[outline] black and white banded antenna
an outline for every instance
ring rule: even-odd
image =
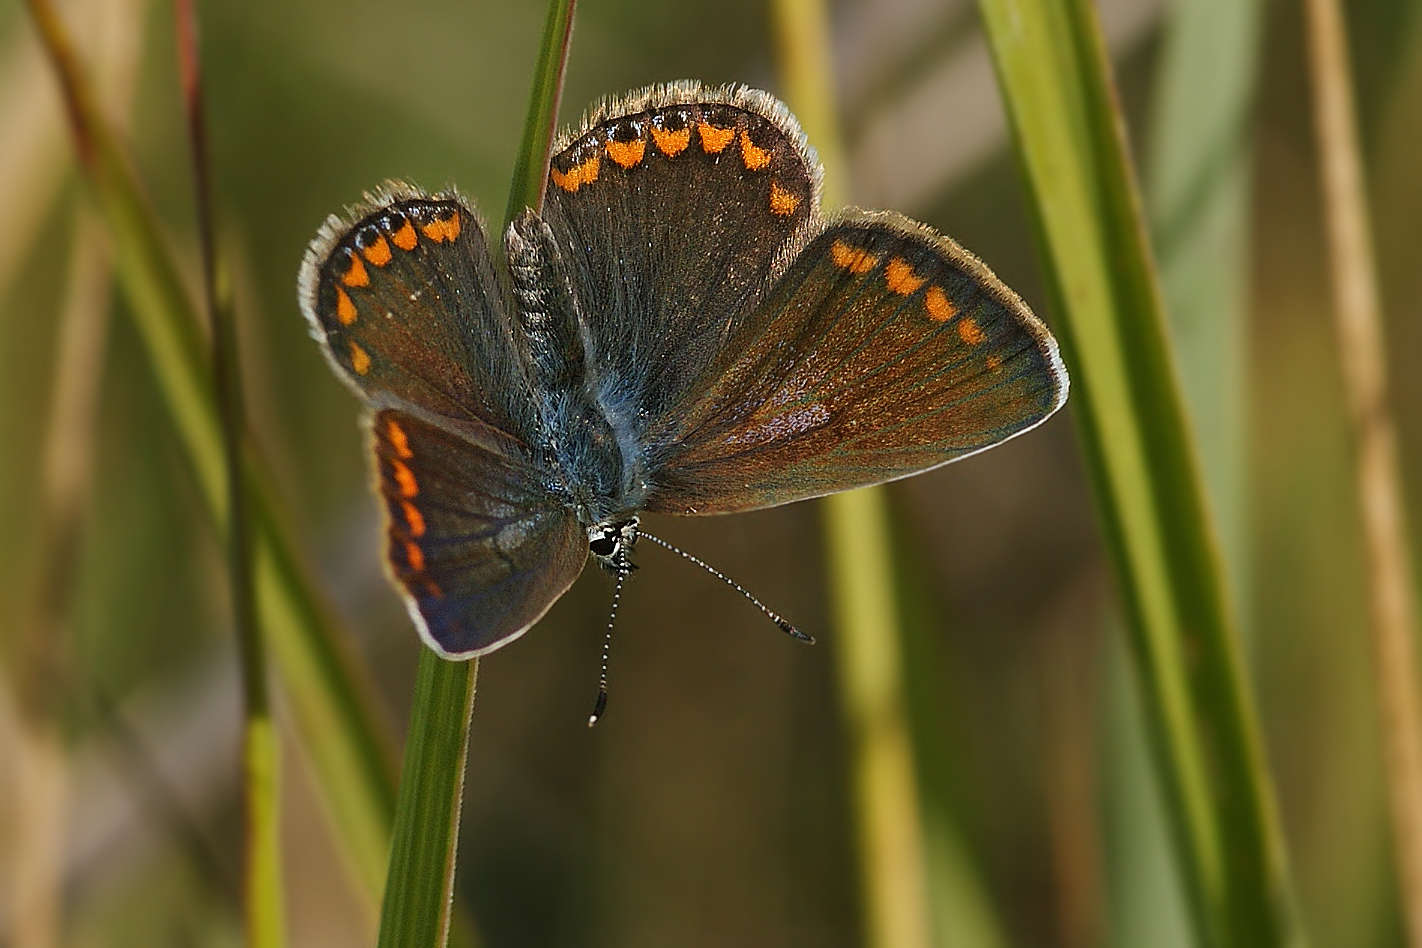
[[[636,536],[650,541],[684,558],[725,583],[756,607],[780,629],[798,641],[813,645],[816,641],[812,636],[801,631],[779,614],[772,610],[737,582],[703,560],[651,534],[638,530]],[[593,710],[588,719],[588,727],[593,727],[604,713],[608,699],[608,673],[612,635],[624,582],[634,567],[630,563],[625,567],[615,569],[616,577],[613,597],[603,645],[598,693]]]
[[[784,618],[769,608],[736,581],[696,556],[683,550],[672,544],[646,532],[639,530],[638,535],[682,557],[724,582],[756,607],[780,629],[797,640],[809,644],[814,644],[815,638],[797,628]]]
[[[588,727],[592,729],[606,709],[608,698],[608,673],[612,635],[623,585],[632,569],[620,568],[615,570],[616,576],[613,598],[603,644],[598,692],[593,710],[588,719]]]

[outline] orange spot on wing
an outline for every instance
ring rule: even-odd
[[[356,321],[358,314],[357,309],[349,296],[342,287],[336,286],[336,311],[338,320],[342,326],[349,326]]]
[[[875,267],[878,262],[878,257],[864,249],[855,247],[840,240],[835,240],[831,247],[831,258],[836,265],[858,275],[862,275]]]
[[[415,573],[422,573],[425,569],[425,559],[422,551],[416,543],[411,540],[407,540],[404,544],[407,562],[411,570]]]
[[[656,125],[651,125],[651,132],[653,140],[657,148],[665,155],[669,157],[675,157],[687,148],[690,140],[691,130],[689,126],[675,131],[658,128]]]
[[[1002,359],[995,355],[989,355],[986,360],[988,367],[990,371],[996,371],[1000,368]]]
[[[916,291],[925,283],[926,279],[916,274],[912,267],[905,261],[896,257],[891,259],[887,265],[885,274],[886,282],[890,290],[901,295],[908,295]]]
[[[386,436],[398,457],[407,459],[412,457],[413,453],[409,446],[408,437],[405,431],[392,417],[386,421]]]
[[[350,265],[347,271],[341,278],[341,282],[347,287],[363,287],[369,285],[369,276],[364,264],[359,256],[353,253],[349,257]]]
[[[957,331],[964,342],[973,346],[979,345],[986,340],[986,335],[980,326],[970,317],[966,317],[957,324]]]
[[[437,243],[449,241],[453,241],[459,237],[461,230],[461,218],[458,212],[454,212],[449,217],[436,218],[422,225],[420,230],[427,238]]]
[[[363,249],[362,254],[368,262],[377,267],[383,267],[389,263],[393,257],[393,253],[386,239],[382,236],[369,246]]]
[[[735,136],[735,128],[720,128],[701,121],[698,125],[698,130],[703,150],[707,153],[714,154],[719,154],[729,145]]]
[[[748,170],[760,170],[768,166],[772,157],[771,151],[756,146],[751,140],[747,132],[743,129],[740,133],[740,147],[743,163]]]
[[[400,496],[408,499],[418,496],[419,490],[417,481],[411,469],[399,460],[391,460],[392,473],[399,491]]]
[[[407,252],[413,250],[417,243],[418,236],[412,223],[407,219],[400,229],[391,235],[391,239],[399,249]]]
[[[931,319],[938,322],[944,322],[952,318],[956,311],[953,305],[942,288],[936,285],[929,288],[924,298],[925,307]]]
[[[641,162],[645,154],[646,144],[644,139],[639,138],[628,142],[609,141],[606,146],[606,151],[609,157],[617,164],[625,169],[630,169]]]
[[[770,196],[770,209],[775,215],[784,217],[794,213],[800,203],[800,199],[790,191],[781,187],[778,182],[772,181]]]
[[[565,172],[560,172],[555,168],[550,168],[551,179],[556,186],[570,193],[576,192],[584,184],[590,184],[598,179],[600,168],[600,157],[595,154],[579,165],[577,165]]]
[[[412,504],[407,501],[402,501],[402,511],[408,525],[410,536],[417,538],[423,536],[426,531],[426,523],[420,511]]]
[[[371,365],[371,359],[368,353],[353,340],[349,344],[351,363],[355,372],[360,375],[364,375],[368,373]]]

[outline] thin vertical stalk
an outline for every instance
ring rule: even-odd
[[[345,650],[330,614],[286,530],[288,522],[254,445],[246,443],[244,467],[251,503],[258,608],[285,678],[295,718],[359,888],[374,902],[379,893],[388,853],[393,784],[385,732],[374,718],[373,690]],[[225,538],[227,510],[222,425],[200,324],[171,254],[118,141],[96,104],[92,86],[80,67],[65,27],[49,0],[28,0],[27,4],[60,85],[85,191],[109,229],[120,286],[210,521]]]
[[[390,864],[380,922],[379,948],[443,948],[449,938],[462,797],[479,661],[449,662],[422,647],[397,801]],[[575,0],[550,0],[522,143],[511,188],[509,210],[511,216],[541,205],[543,185],[569,46]]]
[[[285,942],[283,915],[280,826],[279,744],[269,698],[266,646],[256,613],[252,539],[243,453],[246,425],[235,314],[228,271],[218,251],[211,160],[206,127],[198,27],[192,0],[175,0],[176,40],[192,161],[206,307],[208,311],[216,402],[221,422],[226,501],[226,549],[230,597],[240,662],[244,708],[242,759],[245,818],[244,910],[247,944],[253,948],[280,948]]]
[[[894,578],[893,554],[884,489],[868,488],[831,496],[821,501],[836,634],[834,648],[842,713],[848,730],[867,944],[890,948],[915,948],[932,944],[922,813],[903,673],[903,634]],[[821,0],[779,0],[772,8],[788,102],[827,167],[823,199],[829,208],[844,204],[844,191],[835,175],[844,173],[840,125],[833,95],[828,12]]]
[[[478,659],[450,663],[422,646],[395,816],[390,866],[381,915],[378,948],[443,948],[449,937],[460,815],[478,664]]]
[[[522,147],[516,161],[504,222],[511,222],[526,208],[539,209],[542,205],[548,176],[547,169],[563,86],[565,67],[570,48],[576,0],[554,1],[549,4],[526,115]]]
[[[1356,483],[1368,573],[1368,592],[1372,616],[1370,627],[1384,766],[1401,900],[1410,946],[1422,946],[1422,712],[1418,691],[1416,641],[1418,629],[1412,557],[1406,533],[1407,518],[1401,483],[1396,433],[1389,402],[1383,324],[1355,112],[1345,24],[1337,0],[1305,0],[1309,62],[1314,95],[1314,114],[1340,362],[1355,455]]]

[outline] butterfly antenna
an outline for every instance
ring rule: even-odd
[[[626,569],[617,569],[613,599],[603,645],[599,685],[594,708],[587,722],[589,728],[593,727],[604,713],[608,699],[608,673],[612,636],[623,584],[630,571]]]
[[[814,644],[815,640],[812,636],[801,631],[777,613],[770,609],[752,594],[738,583],[717,569],[696,556],[646,532],[639,530],[638,537],[647,539],[693,563],[725,583],[754,605],[780,629],[794,638],[805,643]]]

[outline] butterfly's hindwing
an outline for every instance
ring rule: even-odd
[[[851,212],[830,225],[803,249],[719,361],[709,367],[694,399],[666,417],[647,439],[655,483],[645,509],[673,513],[706,513],[753,509],[895,479],[983,450],[1033,426],[1052,413],[1066,397],[1066,377],[1053,339],[1025,305],[979,262],[952,242],[897,215]]]
[[[373,414],[371,428],[380,490],[387,512],[387,561],[427,642],[447,657],[467,657],[485,652],[522,633],[539,618],[577,577],[587,557],[587,534],[556,489],[550,489],[539,467],[509,450],[500,450],[484,433],[475,435],[405,412],[389,409]]]

